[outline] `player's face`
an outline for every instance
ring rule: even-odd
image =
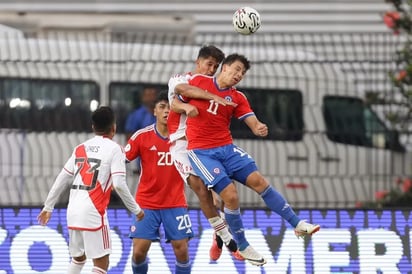
[[[195,73],[200,74],[211,76],[213,76],[216,72],[219,66],[219,64],[216,60],[216,59],[212,57],[207,57],[209,58],[201,58],[197,59],[196,64],[196,68]]]
[[[246,71],[245,67],[242,62],[238,61],[236,61],[231,64],[227,64],[223,66],[221,75],[224,83],[226,87],[234,86],[240,82],[243,78],[246,73]]]
[[[163,125],[167,125],[167,119],[170,109],[169,103],[166,101],[159,101],[155,106],[154,111],[154,115],[156,118],[156,122]]]

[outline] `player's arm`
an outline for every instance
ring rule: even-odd
[[[250,115],[243,120],[249,128],[250,128],[254,135],[261,137],[266,137],[268,134],[268,129],[267,125],[259,121],[255,115]]]
[[[50,190],[47,197],[42,210],[37,217],[38,223],[41,225],[47,225],[51,217],[51,214],[54,208],[54,207],[63,191],[67,189],[68,185],[72,183],[72,174],[70,174],[63,168],[56,178],[51,189]]]
[[[189,117],[194,117],[198,115],[198,109],[194,106],[188,103],[185,103],[181,101],[175,97],[176,98],[173,98],[171,105],[171,110],[178,113],[184,113]]]
[[[212,100],[220,104],[225,106],[228,105],[232,106],[236,106],[236,104],[230,101],[227,101],[226,99],[212,93],[210,93],[202,89],[195,86],[193,86],[187,83],[180,83],[175,86],[174,90],[177,95],[183,96],[187,98],[195,99],[208,100]]]
[[[120,173],[118,174],[114,174],[112,178],[113,180],[113,185],[114,189],[119,196],[126,207],[129,211],[136,215],[137,219],[140,220],[144,217],[144,212],[136,202],[131,193],[126,183],[126,179],[125,174]]]
[[[139,221],[144,217],[144,212],[137,203],[131,193],[127,185],[126,180],[126,174],[125,169],[126,171],[125,162],[126,156],[120,147],[120,146],[113,151],[113,156],[111,168],[113,185],[113,188],[116,192],[128,210],[134,214]],[[130,149],[130,143],[128,143],[125,150]],[[136,138],[136,135],[133,135],[132,138]]]

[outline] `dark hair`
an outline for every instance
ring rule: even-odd
[[[199,49],[198,58],[207,58],[212,57],[219,63],[221,63],[225,56],[222,50],[213,45],[206,45]]]
[[[110,132],[111,128],[116,121],[115,115],[113,111],[110,107],[106,106],[101,106],[93,112],[91,118],[93,127],[96,134],[105,134]]]
[[[244,56],[236,53],[228,55],[224,60],[223,59],[222,65],[228,64],[229,65],[233,64],[236,61],[240,61],[244,66],[246,70],[246,71],[250,69],[250,61]]]
[[[154,103],[156,104],[161,101],[165,101],[168,102],[168,91],[164,90],[163,90],[161,91],[160,91]]]

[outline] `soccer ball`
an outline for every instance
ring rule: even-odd
[[[233,23],[234,30],[239,33],[245,35],[249,35],[257,31],[259,28],[261,24],[261,19],[259,13],[254,9],[250,7],[243,7],[236,10],[236,11],[233,15],[232,23]]]

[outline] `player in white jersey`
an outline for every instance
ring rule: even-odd
[[[110,107],[102,106],[92,113],[92,125],[95,136],[81,144],[76,146],[72,154],[57,177],[47,197],[42,210],[38,216],[38,222],[42,225],[46,225],[50,219],[55,205],[61,193],[70,186],[70,193],[67,211],[67,222],[69,233],[69,248],[72,259],[67,274],[79,274],[88,257],[92,259],[94,265],[92,273],[107,274],[111,249],[110,228],[106,212],[110,199],[111,191],[113,187],[128,209],[140,220],[144,217],[144,213],[130,192],[126,182],[125,154],[121,146],[111,140],[116,132],[115,114]]]
[[[180,100],[176,100],[174,88],[178,85],[186,85],[186,92],[185,96],[207,100],[213,100],[222,105],[230,105],[234,104],[220,97],[191,86],[187,84],[190,77],[194,74],[214,75],[220,63],[224,57],[224,53],[219,49],[212,45],[208,45],[201,48],[199,51],[194,72],[174,76],[169,79],[169,103],[173,106],[168,118],[169,138],[171,143],[170,152],[176,167],[182,177],[195,193],[199,200],[202,211],[215,231],[215,238],[212,243],[209,253],[211,260],[216,260],[221,256],[223,242],[238,260],[244,259],[237,253],[237,246],[228,230],[224,220],[220,217],[213,200],[212,192],[207,189],[200,178],[197,176],[191,166],[187,153],[187,142],[185,136],[186,122],[186,118],[198,115],[196,108],[189,104],[182,103]]]

